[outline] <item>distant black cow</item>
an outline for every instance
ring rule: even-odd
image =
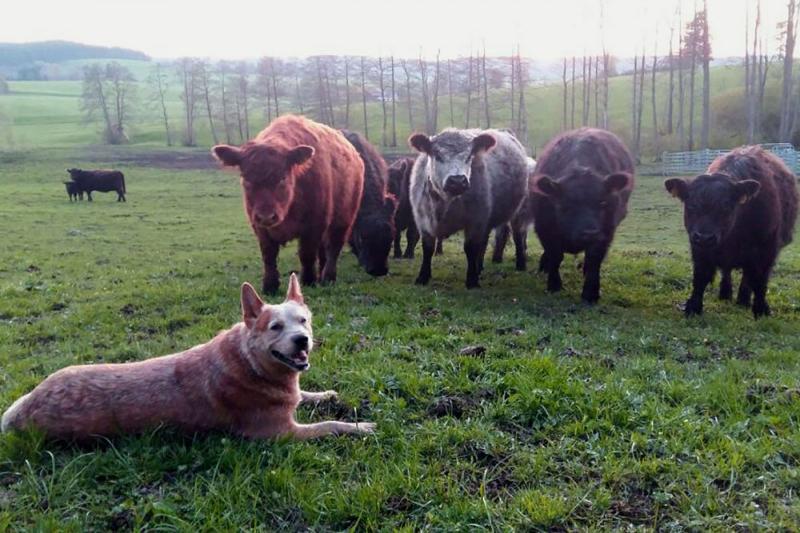
[[[588,303],[597,302],[600,296],[600,268],[612,241],[617,227],[627,214],[627,203],[634,186],[634,161],[625,145],[611,132],[593,128],[583,128],[563,133],[548,143],[537,162],[535,175],[530,188],[535,229],[544,250],[539,269],[548,273],[548,291],[559,291],[562,285],[559,269],[565,253],[576,254],[584,251],[582,299]]]
[[[361,135],[355,132],[341,130],[344,136],[357,151],[364,164],[364,186],[357,216],[350,237],[350,244],[360,263],[367,273],[374,276],[382,276],[388,274],[388,258],[395,235],[394,219],[397,202],[394,195],[388,192],[388,171],[385,161],[375,148]]]
[[[389,190],[398,199],[398,205],[395,216],[394,258],[413,258],[416,244],[419,240],[419,233],[415,224],[409,194],[410,175],[415,159],[410,157],[404,157],[394,162],[388,169],[389,181]],[[407,243],[404,253],[401,248],[401,234],[405,230]]]
[[[126,191],[125,180],[122,172],[111,170],[85,170],[72,168],[67,170],[73,180],[77,185],[79,191],[86,193],[89,201],[92,201],[91,191],[107,192],[116,191],[118,195],[118,201],[126,201],[125,195]]]
[[[83,200],[83,191],[79,187],[77,183],[73,181],[64,181],[65,188],[68,195],[70,199],[70,202],[79,200],[77,199]]]
[[[727,301],[732,297],[731,270],[741,268],[743,272],[737,298],[737,304],[749,307],[753,295],[752,312],[756,318],[770,313],[766,295],[769,277],[781,248],[791,242],[797,216],[798,196],[795,176],[779,158],[757,146],[737,148],[713,161],[706,173],[691,180],[676,178],[666,180],[665,185],[668,191],[684,202],[684,223],[689,237],[694,268],[692,293],[685,306],[685,315],[701,314],[703,310],[703,294],[718,268],[723,272],[718,296]]]

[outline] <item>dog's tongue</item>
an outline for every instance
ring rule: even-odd
[[[308,352],[305,350],[301,350],[296,354],[295,359],[302,362],[307,362],[308,360]]]

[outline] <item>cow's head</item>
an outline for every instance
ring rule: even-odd
[[[281,224],[287,215],[294,198],[295,177],[306,168],[314,155],[314,148],[306,145],[300,145],[288,148],[261,143],[249,142],[242,146],[218,145],[213,147],[212,154],[227,167],[237,167],[240,172],[242,186],[251,221],[254,225],[267,229]]]
[[[389,189],[398,199],[403,195],[404,191],[403,189],[408,186],[406,181],[413,165],[413,159],[403,158],[392,164],[388,169],[388,183]]]
[[[397,202],[394,196],[390,194],[385,196],[380,207],[373,211],[364,215],[364,219],[353,229],[352,239],[359,262],[368,274],[375,276],[382,276],[388,274],[388,258],[395,234],[395,228],[394,217],[397,206]]]
[[[611,240],[614,227],[614,218],[621,200],[619,193],[630,186],[632,176],[624,171],[602,176],[588,168],[578,167],[570,169],[564,176],[557,179],[547,175],[538,175],[533,178],[531,186],[531,193],[546,196],[553,205],[557,223],[569,243],[578,248],[583,248],[594,242]]]
[[[409,138],[409,144],[418,151],[428,156],[428,173],[432,184],[439,194],[443,194],[451,198],[459,196],[469,190],[471,183],[472,162],[494,147],[496,143],[495,137],[488,133],[474,135],[470,132],[465,130],[447,129],[432,138],[418,132]]]
[[[760,192],[760,182],[753,180],[734,181],[726,174],[717,173],[700,175],[693,179],[672,178],[665,181],[666,190],[684,203],[684,222],[693,250],[708,250],[716,248],[733,227],[739,207],[748,202]]]

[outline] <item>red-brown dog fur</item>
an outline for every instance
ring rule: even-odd
[[[292,274],[286,300],[280,305],[265,305],[250,284],[243,284],[241,297],[243,321],[220,333],[209,342],[179,353],[133,363],[72,366],[56,372],[12,405],[2,417],[2,431],[32,427],[44,432],[48,437],[81,439],[89,436],[139,432],[162,425],[174,426],[189,432],[221,430],[252,438],[272,438],[285,435],[306,439],[332,434],[373,432],[374,424],[332,421],[310,424],[297,424],[294,415],[297,405],[305,401],[318,401],[336,396],[335,391],[312,393],[299,390],[299,370],[279,360],[272,353],[277,349],[288,354],[299,338],[305,338],[305,347],[283,357],[304,370],[308,368],[308,353],[313,346],[310,312],[305,304],[296,277]],[[279,322],[282,328],[277,332],[275,326]]]

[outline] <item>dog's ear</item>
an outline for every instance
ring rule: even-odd
[[[252,328],[260,314],[264,303],[259,296],[253,286],[246,282],[241,285],[241,304],[243,321],[248,329]]]
[[[301,291],[300,284],[295,273],[292,273],[290,276],[289,284],[286,296],[286,301],[294,301],[304,306],[304,299]]]

